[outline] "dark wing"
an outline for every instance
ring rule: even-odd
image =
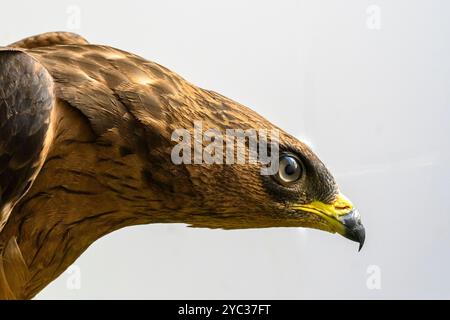
[[[30,56],[20,50],[1,47],[0,52],[0,230],[2,229],[14,204],[23,196],[31,185],[42,164],[41,156],[45,146],[45,142],[49,126],[51,112],[54,100],[52,78],[44,68]]]
[[[23,48],[30,49],[40,47],[44,47],[58,45],[69,45],[67,44],[77,45],[88,44],[88,41],[82,37],[74,33],[66,32],[49,32],[25,38],[12,44],[8,45],[8,47]]]

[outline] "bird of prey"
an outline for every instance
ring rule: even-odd
[[[130,53],[107,46],[90,44],[81,36],[64,32],[53,32],[34,36],[0,48],[0,299],[28,299],[33,297],[67,268],[97,239],[124,226],[154,223],[182,223],[195,227],[233,229],[279,227],[298,227],[313,228],[340,234],[363,245],[365,232],[357,210],[340,192],[333,176],[308,146],[274,125],[250,109],[215,92],[197,87],[163,66]],[[229,128],[279,130],[279,170],[271,175],[261,175],[260,164],[174,164],[170,157],[175,144],[171,134],[179,128],[192,128],[194,121],[202,121],[204,127],[225,130]]]

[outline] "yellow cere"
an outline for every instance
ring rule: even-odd
[[[341,231],[344,227],[340,221],[339,222],[339,217],[345,215],[349,213],[353,210],[353,205],[350,200],[340,193],[332,204],[326,204],[322,202],[318,201],[314,201],[308,204],[294,205],[294,209],[300,210],[308,212],[314,213],[322,217],[326,220],[335,228],[337,232]]]

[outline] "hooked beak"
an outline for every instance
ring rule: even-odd
[[[317,201],[304,205],[295,205],[293,208],[316,214],[325,219],[331,226],[332,230],[351,240],[359,243],[359,252],[362,248],[365,240],[365,229],[361,222],[360,214],[350,201],[343,195],[339,194],[334,202],[330,204],[326,204],[322,202]]]

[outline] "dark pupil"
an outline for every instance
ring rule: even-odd
[[[294,162],[293,164],[291,159],[289,162],[289,164],[287,164],[284,170],[287,175],[291,175],[295,173],[296,171],[296,166]]]

